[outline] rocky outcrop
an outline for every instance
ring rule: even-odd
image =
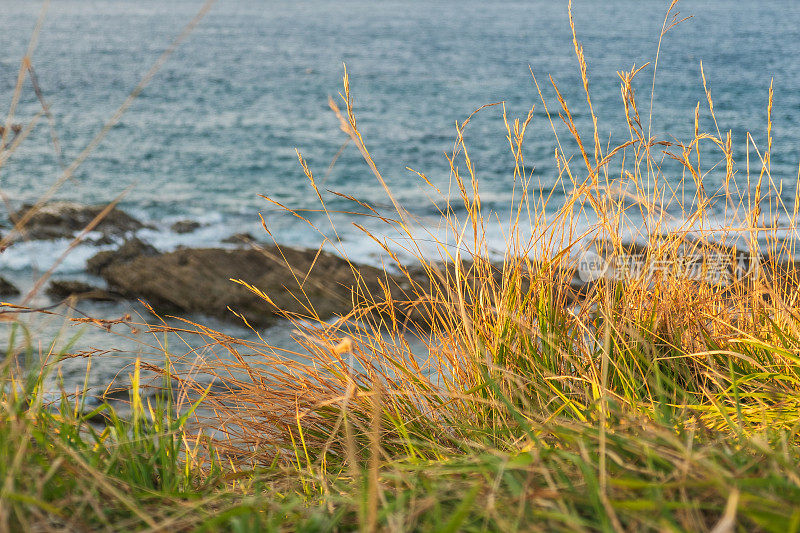
[[[123,243],[121,247],[115,250],[99,252],[88,260],[86,269],[88,273],[101,276],[104,269],[112,264],[122,264],[130,262],[140,257],[150,257],[158,255],[160,252],[153,246],[144,242],[137,238],[131,238]]]
[[[199,222],[191,220],[181,220],[172,224],[170,228],[173,232],[180,234],[184,234],[193,232],[202,226]]]
[[[70,280],[53,280],[45,291],[47,295],[56,300],[63,300],[73,296],[77,299],[99,301],[112,301],[120,299],[108,291],[80,281]]]
[[[408,275],[392,275],[376,267],[354,264],[333,254],[275,246],[256,246],[251,234],[239,234],[228,240],[248,245],[238,249],[182,249],[165,254],[136,238],[130,238],[117,250],[100,252],[88,261],[87,272],[105,278],[111,294],[146,301],[158,311],[177,314],[202,314],[235,321],[234,310],[256,326],[269,325],[288,315],[325,319],[349,313],[356,301],[384,302],[388,294],[397,305],[378,307],[380,312],[391,312],[399,322],[409,321],[425,327],[430,299],[421,305],[403,304],[418,297],[408,289],[415,283],[419,293],[431,295],[438,301],[447,302],[456,297],[451,288],[457,283],[468,283],[464,297],[481,294],[486,277],[498,284],[516,283],[521,294],[551,290],[553,299],[570,306],[592,296],[595,285],[602,279],[615,283],[625,283],[630,280],[627,270],[647,276],[657,268],[674,273],[677,267],[686,269],[688,281],[714,272],[718,276],[710,282],[723,285],[723,275],[738,280],[744,279],[767,262],[765,257],[755,257],[731,247],[703,246],[687,240],[665,255],[657,240],[647,244],[627,243],[614,247],[607,243],[595,243],[594,256],[586,255],[564,265],[540,263],[528,258],[517,258],[522,262],[519,277],[503,279],[503,266],[483,260],[463,261],[457,277],[453,263],[434,266],[430,272],[419,267],[407,269]],[[52,287],[52,295],[89,294],[100,296],[92,287]],[[252,289],[230,280],[240,280],[250,285]],[[596,270],[587,275],[586,266]]]
[[[238,233],[230,236],[222,240],[222,243],[229,244],[247,244],[252,242],[256,242],[256,238],[251,234],[246,232],[244,233]]]
[[[89,206],[70,202],[56,201],[41,206],[25,224],[20,237],[35,240],[47,240],[65,238],[72,238],[89,225],[107,206],[103,205]],[[120,209],[113,207],[97,225],[93,230],[100,232],[106,239],[111,236],[122,236],[146,227],[145,225]],[[24,216],[33,206],[29,204],[25,204],[12,216],[10,221],[11,225]]]
[[[360,278],[362,293],[380,297],[383,293],[379,280],[388,281],[390,285],[398,286],[399,280],[389,279],[387,274],[378,268],[362,265],[354,267],[344,259],[324,252],[273,247],[257,249],[184,249],[157,255],[140,255],[132,260],[123,255],[95,257],[91,261],[112,290],[131,298],[141,298],[161,312],[198,313],[229,319],[234,318],[228,307],[241,314],[252,324],[262,326],[272,324],[286,313],[304,315],[314,313],[321,319],[349,312],[353,306],[353,288]],[[269,301],[243,286],[230,280],[241,280],[264,292]]]
[[[17,296],[20,294],[20,290],[14,285],[10,282],[4,278],[0,277],[0,297]]]

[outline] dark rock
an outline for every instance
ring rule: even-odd
[[[160,312],[179,313],[198,313],[230,320],[238,320],[228,307],[241,314],[253,325],[267,326],[288,315],[309,317],[313,311],[320,320],[349,313],[357,301],[376,303],[375,312],[389,314],[400,323],[425,329],[435,319],[430,310],[431,300],[420,295],[451,294],[450,285],[456,283],[454,264],[433,264],[430,271],[419,266],[405,269],[406,274],[392,274],[371,266],[354,264],[330,253],[273,246],[227,250],[223,249],[181,249],[160,255],[153,247],[132,239],[117,251],[99,253],[89,261],[89,270],[105,279],[111,290],[127,298],[142,298]],[[473,287],[468,293],[473,294],[487,276],[500,284],[503,265],[495,265],[483,260],[462,261],[460,277]],[[548,266],[547,276],[551,276],[553,289],[565,295],[559,299],[566,303],[585,296],[591,285],[578,280],[574,269],[565,274]],[[541,272],[530,272],[519,281],[524,294],[529,290],[531,276],[541,280]],[[231,280],[242,280],[265,294],[267,299]],[[387,289],[394,305],[384,305]],[[358,286],[356,295],[351,289]]]
[[[172,224],[170,229],[174,232],[180,234],[184,234],[193,232],[202,226],[200,223],[192,220],[182,220],[176,222]]]
[[[254,242],[257,240],[252,234],[248,233],[237,233],[226,238],[221,241],[222,243],[231,244],[240,244]]]
[[[119,299],[108,291],[80,281],[66,280],[53,280],[45,291],[47,295],[56,300],[62,300],[73,296],[80,299],[99,301],[111,301]]]
[[[62,202],[58,201],[43,205],[25,224],[22,233],[25,238],[36,240],[46,240],[64,238],[72,238],[93,221],[107,206],[103,205],[88,206],[70,202]],[[119,236],[142,229],[145,225],[118,208],[113,207],[93,229],[105,235]],[[14,214],[13,220],[15,221],[23,217],[31,209],[32,205],[26,204]]]
[[[96,246],[100,246],[111,245],[116,242],[111,236],[103,234],[99,238],[91,239],[87,239],[83,242]]]
[[[158,255],[160,252],[154,247],[144,242],[137,238],[132,238],[124,242],[121,247],[115,250],[99,252],[87,261],[87,272],[96,275],[102,275],[102,271],[108,266],[112,264],[119,264],[132,261],[139,257],[150,257]]]
[[[10,282],[4,278],[0,277],[0,296],[16,296],[20,294],[20,290]]]
[[[397,287],[399,280],[374,267],[352,265],[344,259],[325,252],[318,254],[316,250],[299,250],[272,246],[261,249],[186,249],[159,255],[141,256],[126,262],[108,262],[100,271],[111,288],[128,297],[145,299],[157,310],[170,312],[197,313],[228,319],[234,318],[228,307],[243,315],[254,325],[267,326],[287,314],[309,315],[309,306],[322,319],[349,312],[353,306],[352,287],[356,285],[356,276],[362,279],[362,291],[380,300],[383,294],[379,279]],[[243,281],[264,292],[274,305],[254,293],[231,279]]]

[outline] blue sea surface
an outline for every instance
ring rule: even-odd
[[[54,198],[89,203],[108,202],[123,194],[121,207],[154,226],[146,237],[160,248],[215,245],[231,234],[247,231],[266,239],[257,214],[262,213],[274,239],[283,244],[318,247],[324,236],[264,199],[262,194],[298,211],[319,209],[319,202],[297,160],[297,148],[313,170],[329,211],[351,211],[359,206],[328,191],[345,192],[391,216],[390,200],[351,143],[331,167],[346,138],[328,104],[328,97],[339,98],[346,63],[359,126],[367,145],[397,200],[425,224],[437,225],[443,199],[406,167],[421,171],[447,195],[450,168],[444,155],[453,148],[457,125],[485,103],[504,102],[509,119],[523,118],[536,106],[527,137],[526,159],[536,187],[553,188],[559,172],[552,155],[557,145],[530,71],[536,76],[552,113],[558,106],[548,75],[556,82],[585,138],[591,139],[591,123],[572,41],[566,1],[293,1],[219,0],[70,180],[57,191]],[[689,140],[694,132],[695,107],[700,103],[700,129],[717,132],[708,112],[701,74],[702,61],[721,131],[731,130],[740,179],[744,174],[747,131],[764,153],[769,86],[774,82],[772,172],[787,199],[795,198],[800,144],[800,3],[755,0],[713,1],[685,0],[678,5],[681,17],[693,15],[663,37],[652,107],[654,133],[663,140]],[[32,60],[63,154],[57,158],[47,118],[41,117],[32,133],[0,171],[0,190],[14,206],[39,199],[98,132],[203,3],[198,0],[54,0],[47,11]],[[635,0],[574,1],[574,23],[587,60],[590,86],[603,146],[627,141],[618,72],[651,63],[636,79],[640,114],[648,116],[654,61],[667,3]],[[507,218],[511,208],[514,166],[506,135],[501,105],[477,113],[465,134],[480,186],[484,212]],[[0,11],[0,113],[10,109],[21,58],[27,49],[42,4],[28,0],[1,0]],[[1,272],[18,282],[48,268],[63,242],[16,244],[0,257]],[[337,232],[353,257],[378,263],[377,248],[352,222],[359,222],[381,236],[382,222],[334,214]],[[28,81],[13,121],[27,123],[42,109]],[[94,249],[85,246],[58,267],[57,275],[77,274]],[[198,232],[178,236],[168,226],[181,219],[194,219],[204,224]],[[578,154],[558,116],[554,124],[569,156]],[[324,216],[304,212],[326,237],[334,236]],[[705,188],[719,187],[722,173],[711,171]],[[565,192],[556,187],[550,208],[559,208]],[[667,179],[680,179],[678,166],[666,164]],[[709,149],[707,169],[720,159]],[[490,245],[502,248],[501,232]],[[751,147],[751,165],[758,160]]]
[[[327,168],[346,139],[327,103],[340,92],[343,63],[347,65],[359,123],[369,149],[399,202],[422,216],[437,214],[426,197],[431,191],[407,167],[424,172],[437,186],[446,186],[450,169],[443,154],[452,148],[456,123],[484,104],[504,101],[509,118],[524,118],[531,105],[537,108],[528,136],[527,155],[537,183],[555,183],[554,139],[528,67],[534,71],[552,110],[558,109],[548,75],[556,81],[585,137],[591,139],[591,125],[573,47],[566,2],[540,1],[510,2],[365,2],[220,0],[56,197],[88,203],[107,202],[127,191],[121,206],[153,222],[195,218],[215,228],[202,239],[222,238],[248,225],[258,232],[258,211],[263,213],[279,241],[318,245],[320,238],[294,218],[274,214],[279,210],[257,195],[266,195],[294,209],[319,207],[294,153],[298,148],[324,188],[348,193],[381,207],[389,201],[353,146],[347,147],[327,177]],[[768,87],[774,77],[773,176],[785,180],[786,194],[794,197],[800,141],[800,4],[781,2],[682,2],[678,6],[682,16],[694,15],[664,36],[653,107],[653,129],[664,138],[688,139],[693,134],[695,105],[701,102],[701,127],[716,131],[707,111],[700,72],[702,60],[721,130],[732,130],[734,147],[743,154],[749,130],[762,150],[765,146]],[[154,1],[57,0],[50,5],[32,59],[43,93],[50,104],[66,164],[79,154],[201,5],[198,0]],[[653,61],[666,6],[663,2],[618,1],[608,2],[575,1],[574,22],[589,65],[590,86],[603,144],[627,141],[617,72]],[[466,138],[482,189],[484,210],[509,211],[513,166],[499,106],[486,109],[471,121]],[[0,187],[13,204],[38,199],[61,174],[45,119],[0,172]],[[3,0],[0,16],[0,110],[9,108],[19,66],[39,13],[39,2]],[[26,84],[16,120],[26,121],[41,109],[30,86]],[[647,115],[653,63],[639,77],[640,113]],[[329,209],[353,208],[352,202],[327,194]],[[570,137],[555,117],[562,140]],[[346,235],[357,232],[346,225],[339,229]]]

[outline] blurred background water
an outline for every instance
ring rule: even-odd
[[[590,122],[574,54],[565,1],[484,2],[480,1],[282,1],[220,0],[78,171],[57,193],[56,198],[88,203],[108,202],[129,188],[120,206],[156,228],[143,236],[164,251],[180,246],[211,246],[242,230],[264,238],[258,212],[280,243],[317,247],[324,237],[265,201],[260,193],[298,210],[319,207],[294,153],[299,148],[324,188],[347,193],[381,208],[389,201],[353,146],[346,147],[328,176],[326,171],[345,140],[327,101],[341,90],[342,64],[347,63],[360,128],[376,162],[399,201],[432,228],[440,222],[433,202],[442,202],[406,166],[421,171],[445,191],[450,170],[443,153],[452,149],[456,123],[484,104],[503,101],[510,118],[522,118],[536,104],[525,153],[536,182],[552,188],[558,174],[553,158],[555,141],[530,74],[532,68],[553,110],[556,105],[547,75],[556,81],[584,134],[590,136]],[[716,131],[707,111],[700,70],[703,61],[721,130],[732,130],[734,148],[743,155],[749,130],[760,147],[766,145],[767,90],[774,77],[773,177],[784,181],[784,197],[795,198],[800,130],[800,4],[790,2],[685,0],[678,5],[682,16],[694,15],[664,37],[653,105],[653,131],[662,138],[692,138],[695,106],[701,102],[701,128]],[[52,112],[66,163],[71,161],[93,137],[202,3],[197,0],[55,0],[49,8],[32,61]],[[666,2],[576,0],[573,7],[578,36],[584,47],[603,144],[617,145],[627,139],[617,72],[654,59]],[[486,109],[473,119],[465,137],[480,181],[484,212],[508,216],[512,191],[513,160],[508,149],[500,106]],[[0,188],[14,206],[39,198],[61,174],[46,121],[42,121],[0,172]],[[28,0],[2,0],[0,7],[0,108],[4,114],[11,103],[20,58],[24,55],[41,6]],[[17,244],[0,256],[1,273],[26,288],[67,243],[56,241]],[[376,249],[345,215],[333,219],[351,257],[378,262]],[[79,276],[86,259],[97,250],[87,246],[74,252],[56,274]],[[15,120],[27,121],[41,109],[32,89],[26,84]],[[637,78],[640,110],[647,115],[653,64]],[[179,235],[168,230],[172,222],[194,218],[203,225],[194,233]],[[352,210],[352,203],[325,192],[328,209]],[[332,233],[322,217],[308,214],[328,236]],[[564,194],[557,188],[551,206],[557,209]],[[359,220],[381,235],[379,223]],[[502,248],[502,234],[497,232],[491,245]],[[711,173],[706,188],[713,188],[717,174]],[[558,122],[558,133],[567,139],[566,129]],[[105,314],[122,311],[112,303]],[[88,333],[89,344],[102,342]]]

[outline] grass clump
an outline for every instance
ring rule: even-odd
[[[798,333],[794,247],[797,206],[787,205],[769,165],[771,144],[763,151],[748,137],[747,167],[740,168],[729,134],[701,132],[698,106],[693,137],[685,141],[655,138],[635,99],[637,66],[619,76],[629,137],[616,147],[601,145],[582,48],[573,39],[594,130],[585,138],[554,82],[557,117],[534,78],[557,143],[555,187],[537,187],[525,161],[524,140],[535,113],[505,123],[512,160],[515,207],[504,229],[508,247],[502,260],[496,260],[486,242],[488,218],[482,211],[477,176],[463,136],[469,120],[459,125],[450,161],[450,196],[441,214],[450,232],[420,237],[411,214],[394,201],[395,216],[381,215],[404,239],[397,246],[416,258],[416,265],[397,258],[392,246],[380,241],[405,277],[402,298],[388,280],[384,296],[355,291],[353,312],[332,324],[313,325],[295,316],[301,351],[285,353],[267,344],[235,343],[208,328],[189,328],[228,354],[202,369],[226,384],[203,400],[217,414],[209,420],[217,430],[216,449],[254,467],[277,462],[296,472],[298,493],[336,516],[343,504],[363,529],[616,530],[792,530],[798,528]],[[345,73],[342,105],[330,101],[343,129],[391,198],[391,193],[360,134]],[[589,248],[613,268],[576,289],[574,281]],[[423,252],[423,239],[439,242],[439,259]],[[665,19],[662,36],[679,21],[672,5]],[[563,206],[550,205],[554,188],[566,191]],[[570,138],[560,135],[555,120],[561,119]],[[708,111],[715,124],[711,94],[707,90]],[[633,255],[637,262],[627,272],[623,266]],[[313,173],[303,164],[307,176],[316,190]]]
[[[398,245],[379,241],[405,280],[386,277],[384,295],[354,290],[352,312],[327,325],[292,314],[299,348],[293,351],[233,338],[198,324],[151,326],[151,331],[199,335],[221,356],[197,362],[189,375],[177,375],[169,364],[159,370],[165,378],[165,402],[151,409],[138,396],[139,365],[133,371],[132,417],[122,419],[105,403],[94,411],[108,413],[103,431],[90,426],[72,397],[63,396],[56,410],[44,405],[37,380],[4,389],[2,421],[2,522],[6,527],[63,526],[158,529],[457,530],[542,530],[797,531],[800,527],[800,340],[794,258],[798,199],[789,206],[770,167],[771,139],[762,151],[749,136],[744,170],[729,136],[717,128],[710,91],[706,101],[716,132],[701,132],[698,106],[693,137],[685,141],[655,138],[634,97],[638,67],[619,73],[628,137],[616,147],[602,146],[590,94],[588,70],[573,27],[574,45],[593,128],[584,137],[554,82],[555,105],[534,78],[556,145],[557,180],[545,189],[526,168],[524,141],[535,112],[514,121],[503,112],[513,174],[514,208],[504,228],[508,246],[500,261],[489,251],[476,171],[463,136],[470,119],[459,125],[450,161],[450,195],[442,211],[446,233],[421,237],[412,215],[394,200],[359,131],[346,72],[341,103],[330,101],[342,128],[393,201],[391,216],[361,203],[405,238]],[[599,258],[603,273],[576,287],[589,249]],[[181,410],[169,401],[172,383],[196,399],[195,409]],[[665,19],[661,37],[678,21],[672,3]],[[438,259],[423,251],[427,239],[438,242]],[[313,173],[300,156],[301,166],[322,202]],[[563,205],[551,206],[555,188],[565,191]],[[44,480],[34,488],[20,488],[24,478]],[[253,288],[270,306],[269,287]],[[557,118],[564,123],[569,139],[558,133]],[[399,259],[398,248],[417,261]]]
[[[14,366],[15,357],[8,357],[2,367],[3,390],[0,394],[0,476],[4,482],[0,494],[0,529],[7,531],[36,530],[82,530],[144,526],[156,527],[166,519],[177,520],[190,509],[197,511],[199,495],[213,487],[219,478],[213,455],[198,459],[196,446],[185,437],[184,424],[191,411],[177,416],[167,395],[145,400],[139,383],[140,363],[136,360],[131,377],[130,412],[122,418],[108,402],[98,403],[84,391],[53,398],[45,386],[46,370],[29,369],[24,373]],[[64,351],[54,349],[47,356],[54,361],[66,355]]]

